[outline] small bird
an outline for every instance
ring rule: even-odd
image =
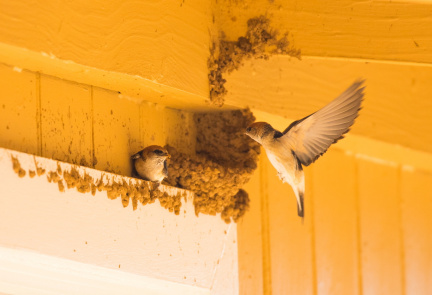
[[[314,113],[292,123],[282,132],[276,130],[269,124],[265,122],[256,122],[247,127],[245,134],[263,146],[271,163],[277,169],[279,178],[284,182],[287,182],[293,189],[297,200],[298,214],[300,217],[304,217],[304,195],[305,189],[304,174],[302,165],[307,166],[314,162],[318,158],[326,152],[330,145],[343,138],[343,134],[347,133],[357,117],[362,103],[364,94],[362,85],[365,80],[361,80],[355,82],[339,96],[321,109]]]
[[[164,178],[168,176],[167,160],[170,156],[167,150],[159,146],[155,145],[152,145],[145,148],[131,157],[134,163],[134,167],[136,171],[141,178],[145,180],[156,182],[162,182]]]

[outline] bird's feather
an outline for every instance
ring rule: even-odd
[[[283,182],[287,183],[292,187],[297,200],[297,204],[298,214],[300,217],[304,217],[304,192],[305,190],[304,173],[301,163],[297,157],[294,151],[292,151],[289,153],[284,152],[282,153],[274,153],[270,151],[266,150],[268,158],[273,166],[278,172],[278,176]]]
[[[307,166],[312,163],[320,156],[326,152],[330,145],[343,138],[343,134],[348,132],[359,112],[364,95],[363,91],[365,87],[361,87],[364,81],[356,81],[338,97],[318,111],[300,120],[295,121],[284,130],[283,135],[279,139],[295,151],[296,156],[303,165]]]

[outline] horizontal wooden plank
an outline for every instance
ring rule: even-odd
[[[307,58],[300,60],[282,56],[276,56],[267,61],[259,60],[248,62],[239,70],[228,75],[226,84],[228,92],[226,99],[227,104],[243,107],[248,107],[292,119],[299,119],[321,108],[340,94],[355,80],[359,78],[365,78],[366,94],[360,115],[353,127],[351,133],[357,134],[399,145],[432,153],[432,102],[430,98],[432,94],[432,67],[405,63],[388,63],[347,59]]]
[[[218,25],[229,40],[235,40],[246,32],[248,19],[262,15],[266,15],[271,21],[272,27],[282,33],[290,32],[294,45],[301,50],[304,56],[324,56],[365,58],[369,59],[407,61],[425,63],[432,63],[432,17],[432,7],[428,1],[363,1],[347,0],[327,2],[311,0],[302,1],[266,0],[250,0],[240,1],[222,0],[217,2],[218,6],[218,12],[216,18]]]
[[[120,1],[55,1],[51,0],[37,1],[26,0],[17,2],[1,1],[0,22],[0,42],[25,48],[64,60],[70,60],[76,63],[112,72],[117,72],[145,78],[155,82],[198,95],[208,96],[207,59],[209,54],[210,34],[212,23],[210,1],[193,0],[189,1]]]
[[[21,71],[25,69],[83,84],[91,85],[119,92],[123,97],[134,100],[138,102],[147,101],[164,105],[176,108],[196,110],[219,110],[220,108],[208,103],[208,84],[203,95],[190,92],[160,83],[157,81],[130,74],[104,70],[81,64],[71,61],[66,61],[52,55],[43,54],[23,48],[3,43],[0,43],[0,63],[8,67]],[[224,106],[223,109],[232,109],[232,107]]]
[[[124,294],[137,295],[141,294],[154,295],[168,295],[172,294],[195,295],[211,295],[210,290],[196,286],[176,283],[161,279],[152,278],[113,269],[105,268],[42,254],[26,250],[0,247],[0,295],[16,294],[51,295],[55,294],[74,295],[78,293],[84,295],[102,294],[109,295]]]
[[[66,179],[65,173],[56,173],[75,170],[80,176],[71,176],[75,185],[98,184],[103,175],[105,185],[116,181],[118,186],[128,191],[127,186],[120,183],[137,184],[138,180],[71,164],[0,148],[0,179],[2,179],[1,192],[0,207],[0,214],[2,218],[0,225],[0,248],[24,249],[37,253],[117,271],[199,287],[210,290],[216,287],[225,291],[219,294],[238,294],[237,251],[236,224],[227,224],[218,216],[201,215],[196,218],[192,193],[181,189],[160,185],[158,189],[172,197],[179,193],[183,196],[180,214],[176,215],[161,206],[159,201],[144,205],[139,203],[136,210],[132,210],[132,205],[124,208],[120,197],[112,201],[108,196],[106,190],[91,192],[80,192],[77,187],[68,188],[64,182],[63,192],[59,188],[58,183],[49,182],[47,178],[52,172],[68,184],[72,183],[70,178]],[[45,174],[30,175],[36,168],[45,169]],[[12,157],[16,158],[18,164],[12,165]],[[0,272],[4,271],[2,262],[0,264]],[[63,271],[65,265],[56,265]]]

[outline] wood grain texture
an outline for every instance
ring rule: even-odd
[[[20,151],[34,154],[38,154],[38,127],[37,123],[38,119],[38,104],[39,94],[37,91],[37,77],[35,73],[30,72],[19,69],[14,70],[13,68],[0,64],[0,146]]]
[[[192,93],[208,96],[207,61],[209,53],[211,18],[210,1],[169,1],[165,0],[153,1],[138,1],[134,0],[122,1],[58,1],[50,0],[38,1],[30,0],[13,2],[1,0],[0,23],[0,42],[14,45],[81,64],[109,71],[135,75]]]
[[[306,171],[305,179],[306,183],[305,202],[305,217],[304,222],[298,217],[297,212],[296,198],[291,187],[287,184],[281,182],[277,175],[276,171],[266,157],[263,165],[267,165],[267,179],[262,181],[267,181],[267,193],[269,197],[269,207],[271,271],[271,280],[272,294],[314,294],[314,289],[316,288],[314,274],[315,263],[313,255],[313,240],[312,223],[313,219],[312,202],[312,193],[310,183],[312,180],[310,170]]]
[[[239,1],[223,0],[218,2],[218,13],[216,19],[218,24],[229,40],[235,40],[240,36],[244,35],[248,19],[262,15],[270,17],[272,27],[277,29],[281,33],[290,32],[295,46],[301,50],[303,55],[364,58],[370,59],[407,61],[427,63],[432,63],[432,37],[430,33],[432,29],[432,6],[426,1],[360,1],[346,0],[334,2],[326,2],[310,0],[305,1],[261,0],[253,0]]]
[[[361,255],[363,294],[404,294],[403,274],[402,247],[401,242],[399,198],[398,171],[395,166],[389,166],[376,163],[361,159],[358,159],[359,204],[360,214],[360,219]]]
[[[92,111],[91,90],[90,86],[75,83],[43,75],[42,74],[40,83],[41,107],[41,114],[42,156],[72,163],[90,166],[92,162]]]
[[[432,294],[432,256],[431,252],[432,246],[432,214],[432,173],[416,170],[407,170],[401,171],[402,221],[405,271],[406,275],[406,295],[425,294]]]
[[[239,266],[240,295],[259,294],[263,294],[264,289],[263,284],[263,244],[262,219],[262,210],[261,205],[262,197],[261,193],[262,189],[260,180],[262,173],[260,166],[256,169],[250,181],[246,184],[244,188],[249,195],[250,203],[250,208],[243,218],[237,223],[238,248]]]
[[[358,78],[364,78],[366,87],[363,108],[350,133],[355,134],[432,153],[432,88],[430,82],[432,78],[432,67],[409,64],[385,63],[347,59],[305,58],[301,61],[281,56],[276,56],[267,61],[258,60],[245,63],[244,67],[228,76],[226,85],[228,90],[227,103],[236,106],[249,107],[295,120],[308,115],[322,107],[334,99]]]
[[[357,239],[357,213],[355,159],[339,151],[329,151],[312,166],[313,172],[313,205],[315,233],[315,246],[317,270],[317,294],[330,294],[335,295],[354,294],[361,294],[359,287],[359,275]]]

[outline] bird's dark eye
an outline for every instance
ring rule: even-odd
[[[154,153],[158,155],[161,155],[165,153],[161,150],[157,149],[153,151],[155,152]]]
[[[251,132],[252,128],[250,127],[249,126],[246,130],[246,132]]]

